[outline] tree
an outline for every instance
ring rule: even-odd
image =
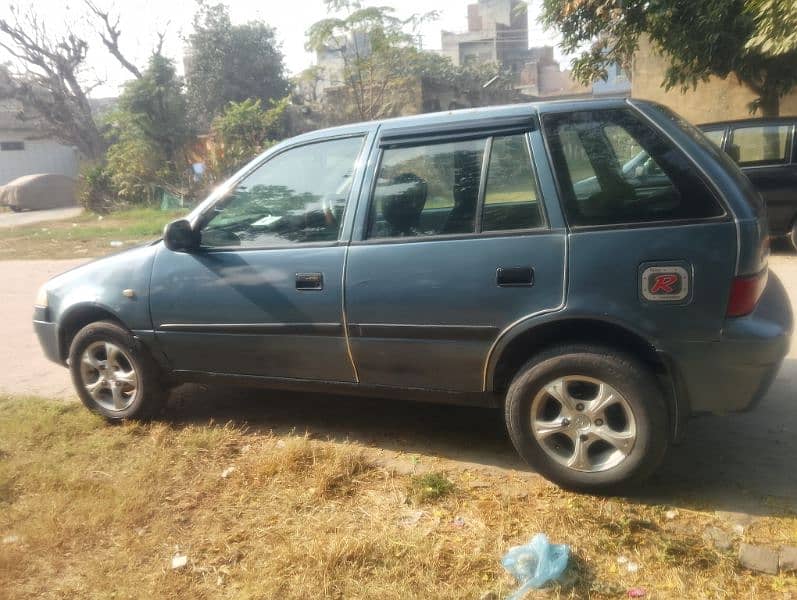
[[[177,76],[173,61],[158,54],[152,54],[147,67],[140,79],[133,80],[127,84],[119,100],[119,111],[127,114],[131,124],[140,134],[162,150],[163,155],[171,162],[176,162],[183,147],[190,136],[191,132],[187,124],[187,104],[183,89],[183,81]]]
[[[214,117],[230,102],[239,102],[249,98],[260,99],[264,103],[284,97],[288,91],[288,82],[286,78],[283,57],[275,37],[274,29],[261,22],[250,22],[243,25],[232,25],[227,8],[224,4],[202,5],[194,20],[194,31],[188,38],[188,56],[186,72],[187,92],[192,120],[202,126],[208,126]]]
[[[324,78],[323,68],[318,65],[312,65],[299,73],[294,79],[295,86],[298,91],[299,97],[311,103],[315,103],[319,101],[318,85]]]
[[[84,65],[90,42],[68,29],[63,35],[51,35],[43,20],[33,9],[23,11],[13,4],[9,9],[9,18],[0,18],[0,45],[13,59],[8,65],[0,65],[0,98],[12,98],[23,104],[22,119],[28,118],[43,122],[42,134],[53,136],[65,143],[76,146],[83,156],[90,160],[99,159],[107,146],[92,112],[88,96],[101,81],[90,82],[86,80]],[[142,74],[124,55],[119,45],[120,34],[119,19],[100,9],[90,0],[85,0],[85,5],[93,17],[95,29],[109,53],[137,79]],[[160,55],[164,34],[159,32],[155,53]]]
[[[348,0],[325,0],[330,12],[343,10],[347,13],[342,17],[330,17],[314,23],[308,31],[307,49],[319,53],[331,53],[343,65],[340,74],[326,73],[327,77],[339,75],[341,84],[354,106],[357,119],[370,120],[395,114],[396,108],[402,102],[396,98],[407,91],[407,78],[413,74],[411,66],[418,55],[413,32],[422,21],[434,17],[435,13],[401,19],[395,16],[392,7],[362,7],[359,2]]]
[[[763,54],[772,56],[791,53],[797,49],[797,4],[792,0],[751,0],[748,4],[748,10],[753,16],[755,23],[755,34],[747,44],[748,48],[757,50]]]
[[[76,146],[83,155],[89,158],[98,158],[106,148],[103,139],[94,121],[88,98],[91,87],[82,82],[81,73],[88,49],[88,42],[70,31],[61,36],[51,36],[39,16],[32,11],[23,12],[11,5],[9,13],[11,18],[0,18],[0,46],[14,58],[12,65],[0,66],[0,96],[18,100],[23,105],[23,119],[26,109],[31,109],[46,123],[48,132],[67,144]]]
[[[113,142],[107,152],[107,167],[110,178],[122,198],[128,201],[150,200],[153,186],[170,187],[178,184],[180,175],[187,162],[182,151],[192,132],[187,125],[187,110],[182,81],[176,74],[173,62],[158,54],[153,54],[140,78],[132,80],[126,84],[117,109],[110,118],[110,138]]]
[[[285,99],[273,104],[267,111],[262,108],[260,99],[248,99],[238,103],[230,102],[225,111],[214,119],[211,129],[213,140],[213,148],[209,160],[212,177],[218,179],[229,174],[286,135],[286,111],[289,101]]]
[[[685,91],[714,75],[723,78],[733,75],[757,95],[750,107],[752,113],[759,109],[765,117],[779,114],[779,100],[797,84],[797,51],[793,43],[773,53],[754,41],[772,20],[766,11],[771,4],[787,6],[792,0],[617,0],[543,0],[542,22],[561,30],[565,52],[578,52],[586,43],[591,46],[573,61],[574,75],[584,83],[606,76],[606,67],[615,62],[628,69],[641,37],[645,34],[670,63],[663,82],[667,89],[679,86]]]

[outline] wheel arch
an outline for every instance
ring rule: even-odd
[[[59,319],[58,336],[59,356],[62,361],[66,362],[72,341],[77,333],[85,326],[98,321],[110,321],[124,328],[128,329],[121,320],[110,308],[94,303],[82,303],[70,307]]]
[[[655,345],[639,332],[624,324],[588,317],[562,317],[539,323],[520,325],[501,336],[489,355],[484,374],[484,390],[503,396],[517,371],[536,355],[555,345],[574,343],[588,343],[611,347],[635,357],[651,369],[660,383],[667,402],[673,440],[681,436],[685,421],[689,414],[689,403],[674,364],[666,353],[659,351]]]

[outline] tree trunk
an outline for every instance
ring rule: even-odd
[[[763,158],[772,159],[781,159],[783,156],[783,146],[781,142],[781,136],[778,128],[764,128],[764,135]],[[779,97],[778,93],[770,89],[764,88],[759,97],[759,106],[762,118],[779,116]]]
[[[768,90],[763,90],[759,97],[759,106],[762,117],[775,117],[779,116],[779,105],[780,97],[776,91]]]

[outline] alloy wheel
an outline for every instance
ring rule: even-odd
[[[541,388],[532,401],[531,410],[531,426],[533,435],[544,451],[559,464],[581,472],[601,472],[617,466],[627,457],[634,447],[637,435],[636,421],[630,404],[616,389],[601,380],[584,376],[574,375],[557,378]]]
[[[138,374],[132,360],[126,351],[112,342],[98,341],[87,346],[81,357],[80,371],[82,384],[87,392],[95,402],[107,410],[117,412],[127,409],[135,399],[138,388]]]

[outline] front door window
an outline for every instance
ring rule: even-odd
[[[268,160],[238,182],[231,192],[211,209],[201,226],[201,242],[204,247],[259,247],[288,246],[299,243],[333,242],[338,239],[343,219],[343,214],[352,184],[355,164],[363,144],[363,137],[351,137],[313,143],[289,149]]]

